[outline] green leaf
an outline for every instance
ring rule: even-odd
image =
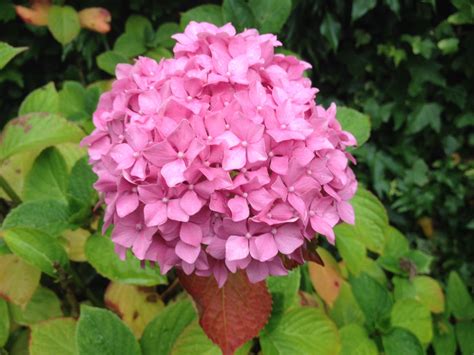
[[[291,12],[291,8],[292,4],[291,0],[250,0],[249,5],[258,25],[258,30],[262,33],[272,33],[276,34],[280,32],[283,26],[286,22]]]
[[[74,120],[78,120],[78,117],[86,119],[88,116],[86,105],[86,97],[87,91],[80,83],[73,81],[64,81],[62,90],[59,93],[59,112],[68,118]]]
[[[8,62],[21,52],[25,51],[29,47],[13,47],[9,45],[10,44],[4,42],[0,42],[0,70],[4,68]]]
[[[336,51],[338,47],[341,30],[341,24],[336,20],[332,14],[328,12],[325,16],[320,26],[320,33],[326,38],[330,45],[333,50]]]
[[[59,241],[48,234],[38,230],[30,229],[15,228],[4,231],[4,237],[5,241],[12,252],[20,257],[26,262],[38,268],[45,273],[53,277],[57,275],[56,265],[60,265],[64,268],[67,268],[69,264],[67,253]]]
[[[22,196],[24,201],[53,198],[66,202],[66,190],[68,175],[66,163],[60,152],[55,147],[50,147],[43,151],[36,159],[30,171],[26,177]]]
[[[160,269],[156,266],[152,267],[148,265],[142,269],[139,260],[129,253],[125,261],[120,260],[114,250],[113,242],[107,236],[94,235],[87,240],[86,247],[86,256],[88,260],[97,271],[100,274],[114,281],[130,284],[146,286],[151,286],[166,283],[166,277],[160,274]]]
[[[222,14],[222,10],[220,6],[212,4],[207,4],[205,5],[197,6],[181,14],[180,26],[184,29],[188,23],[192,21],[201,22],[207,22],[212,23],[218,26],[224,25],[224,22]]]
[[[393,328],[389,334],[382,336],[382,340],[384,349],[384,354],[389,355],[424,355],[425,353],[422,346],[419,341],[417,337],[412,333],[404,329],[400,328]]]
[[[353,275],[357,275],[363,270],[364,262],[366,258],[366,249],[364,244],[354,235],[352,226],[345,224],[341,224],[336,226],[334,230],[336,235],[336,246],[348,269]]]
[[[399,16],[400,12],[400,4],[399,0],[384,0],[384,2],[393,12]]]
[[[127,20],[125,26],[125,33],[131,35],[131,38],[136,38],[136,40],[140,41],[142,45],[144,45],[149,41],[150,41],[153,36],[153,28],[151,23],[146,17],[138,15],[131,15]]]
[[[108,354],[117,354],[136,355],[141,354],[139,346],[131,331],[120,319],[117,315],[107,310],[88,306],[82,304],[80,317],[77,324],[76,337],[77,348],[79,355]]]
[[[390,315],[390,313],[392,306],[392,299],[390,294],[387,289],[365,273],[361,273],[360,276],[354,277],[350,279],[353,293],[366,318],[366,322],[370,330],[383,325]]]
[[[454,355],[456,351],[457,346],[454,328],[448,320],[443,319],[438,321],[434,322],[434,329],[433,346],[436,355]]]
[[[433,261],[433,257],[425,253],[420,250],[411,250],[406,256],[408,261],[412,263],[416,268],[416,272],[418,273],[422,273],[426,274],[430,272],[431,261],[432,262]]]
[[[52,318],[61,317],[63,314],[61,310],[61,304],[59,299],[53,291],[43,287],[39,287],[36,291],[24,310],[18,306],[11,304],[10,308],[12,319],[18,324],[28,326]]]
[[[9,355],[31,355],[28,348],[29,346],[29,340],[30,330],[26,328],[24,328],[19,330],[17,334],[15,334],[15,337],[12,337],[10,345],[8,351],[9,349]]]
[[[169,354],[173,346],[177,339],[183,331],[196,317],[196,313],[190,301],[188,300],[183,300],[173,304],[169,305],[153,320],[146,327],[140,341],[143,354],[145,355],[162,354]]]
[[[449,307],[450,313],[454,315],[457,319],[461,319],[472,318],[472,312],[466,312],[472,305],[472,300],[471,296],[462,280],[456,272],[452,271],[449,276],[447,288],[447,303]]]
[[[406,329],[415,334],[422,344],[428,344],[431,340],[433,335],[432,332],[432,324],[431,315],[429,309],[421,303],[413,299],[402,299],[395,302],[392,309],[391,316],[391,322],[392,326]]]
[[[153,43],[152,42],[152,47],[162,46],[169,49],[173,48],[176,42],[171,36],[181,31],[179,25],[173,22],[167,22],[160,25],[160,26],[156,32]]]
[[[355,225],[349,225],[345,228],[353,234],[354,238],[363,242],[368,249],[374,252],[381,254],[383,251],[385,243],[385,230],[388,225],[388,217],[384,207],[378,199],[371,193],[363,188],[359,187],[357,193],[351,201],[355,214]]]
[[[92,207],[95,203],[97,199],[97,194],[93,186],[97,178],[91,167],[88,163],[86,157],[85,157],[78,160],[72,168],[68,183],[67,191],[67,195],[70,210],[73,215],[73,221],[81,221],[81,219],[88,216],[92,212]]]
[[[333,305],[333,306],[330,310],[330,317],[334,320],[338,327],[342,327],[351,324],[355,324],[364,325],[365,321],[365,317],[362,311],[353,294],[350,284],[346,282],[342,282],[339,294]]]
[[[246,28],[256,28],[256,21],[251,9],[251,8],[245,0],[224,0],[222,6],[223,16],[225,22],[231,22],[235,26],[238,31],[242,31]]]
[[[135,57],[145,52],[146,48],[142,39],[131,33],[124,33],[118,37],[114,45],[113,52],[124,56],[128,58]]]
[[[9,337],[10,329],[10,319],[7,302],[4,299],[0,298],[0,348],[4,346],[6,343]]]
[[[456,335],[462,354],[470,355],[474,353],[474,340],[473,336],[474,332],[474,321],[471,320],[467,321],[463,321],[456,323],[455,328]]]
[[[437,47],[439,48],[444,55],[447,55],[455,53],[458,51],[459,43],[459,39],[454,37],[450,38],[446,38],[441,40],[437,43]]]
[[[340,346],[339,334],[335,325],[320,309],[304,307],[290,310],[284,314],[279,322],[272,327],[267,327],[262,330],[260,337],[260,342],[263,354],[268,355],[290,354],[295,355],[317,354],[320,355],[339,354]]]
[[[79,17],[75,9],[70,6],[66,6],[62,7],[58,6],[52,6],[48,12],[48,27],[54,38],[63,45],[65,45],[70,42],[75,38],[76,38],[80,31],[80,26]]]
[[[129,61],[127,57],[119,53],[117,53],[113,51],[108,51],[103,53],[96,57],[97,66],[101,69],[110,74],[113,75],[115,74],[115,69],[117,65],[117,64],[124,63],[128,63]]]
[[[405,236],[399,231],[395,228],[391,226],[387,226],[385,232],[386,238],[386,242],[384,247],[382,256],[389,256],[397,258],[400,258],[406,255],[409,251],[409,243]]]
[[[47,147],[58,144],[68,142],[79,142],[85,133],[76,125],[57,115],[44,113],[33,113],[10,121],[4,129],[0,138],[2,143],[0,146],[0,160],[3,160],[14,154],[27,151],[36,150],[41,150]]]
[[[52,319],[32,326],[31,331],[29,349],[30,355],[60,354],[63,355],[77,355],[76,336],[76,321],[72,318],[60,318],[56,319]]]
[[[285,276],[272,276],[267,279],[267,286],[272,296],[272,318],[283,313],[290,307],[298,303],[298,292],[300,285],[301,274],[299,268],[295,268]]]
[[[20,117],[29,113],[40,112],[57,113],[59,106],[59,96],[53,83],[51,82],[46,85],[35,90],[30,93],[23,101],[20,106],[19,113]]]
[[[25,202],[12,210],[10,212],[5,219],[2,226],[3,229],[23,228],[36,229],[44,233],[54,236],[58,235],[67,228],[69,213],[66,205],[56,200],[38,200]]]
[[[363,271],[366,273],[375,280],[378,281],[381,285],[386,286],[387,284],[387,277],[385,273],[381,267],[372,259],[371,258],[367,258],[364,260]]]
[[[365,328],[357,324],[351,324],[345,326],[339,330],[340,335],[341,339],[341,351],[340,355],[377,355],[378,353],[377,347],[373,340],[370,339]]]
[[[151,58],[159,62],[161,59],[166,58],[172,58],[173,56],[172,52],[169,50],[163,47],[157,47],[146,52],[145,55],[146,56]]]
[[[202,329],[196,320],[186,327],[180,336],[176,340],[170,352],[174,355],[203,354],[208,355],[218,355],[222,354],[218,346],[213,343],[206,335]],[[157,352],[152,353],[157,355]]]
[[[357,146],[360,147],[369,139],[371,127],[370,122],[370,117],[353,109],[345,107],[338,107],[337,112],[337,118],[341,125],[344,130],[348,131],[353,134],[357,141]]]
[[[412,134],[416,133],[420,131],[429,126],[433,128],[437,132],[439,132],[441,123],[441,115],[443,108],[437,103],[423,103],[419,108],[414,115],[409,117],[408,125],[407,129],[407,133]]]
[[[396,300],[404,299],[408,298],[417,300],[427,307],[432,313],[442,313],[444,310],[444,295],[439,283],[435,280],[427,276],[417,276],[410,280],[399,278],[394,278],[393,280],[395,287],[394,294]]]
[[[352,10],[351,17],[352,21],[355,21],[363,16],[369,11],[373,9],[376,5],[377,0],[354,0],[352,4]]]

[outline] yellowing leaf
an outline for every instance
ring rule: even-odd
[[[152,288],[142,287],[111,282],[108,287],[105,293],[105,302],[108,308],[114,310],[131,329],[136,337],[140,338],[146,325],[165,307],[159,296]]]
[[[87,240],[91,234],[90,232],[84,229],[78,229],[74,230],[67,230],[62,234],[64,242],[64,246],[68,255],[69,259],[76,262],[83,262],[87,260],[85,253],[85,245]]]
[[[22,261],[18,256],[12,254],[0,255],[0,296],[4,298],[10,302],[23,307],[27,304],[35,292],[39,284],[41,274],[40,270]]]
[[[331,307],[338,295],[343,280],[337,263],[330,253],[323,249],[319,249],[318,253],[323,261],[324,262],[324,266],[311,262],[309,262],[309,270],[312,283],[319,296]]]

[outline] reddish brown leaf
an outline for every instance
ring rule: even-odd
[[[250,283],[245,272],[240,271],[235,274],[229,274],[229,278],[223,287],[219,289],[214,277],[205,278],[192,275],[188,276],[181,272],[178,275],[183,286],[196,302],[200,318],[200,324],[210,339],[220,347],[224,355],[230,355],[240,346],[257,335],[267,322],[271,312],[272,303],[271,296],[268,291],[265,282],[261,282],[254,284]]]

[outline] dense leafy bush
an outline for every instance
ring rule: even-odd
[[[0,325],[0,347],[13,354],[24,353],[28,347],[31,354],[93,354],[103,352],[127,354],[157,354],[220,353],[197,324],[195,309],[180,288],[175,273],[163,276],[151,264],[144,267],[130,255],[124,263],[115,255],[111,241],[99,234],[103,210],[91,185],[96,178],[87,164],[84,150],[76,143],[92,129],[91,116],[101,92],[107,89],[116,63],[132,61],[139,54],[157,59],[170,56],[174,43],[169,37],[192,19],[222,24],[231,20],[238,28],[251,27],[280,34],[287,47],[313,63],[313,80],[327,102],[333,100],[366,113],[342,108],[337,115],[343,125],[362,142],[369,138],[369,114],[372,127],[371,140],[353,152],[360,162],[355,171],[360,179],[384,201],[389,213],[375,196],[362,186],[352,202],[356,213],[356,226],[342,224],[336,228],[336,247],[325,245],[317,249],[325,266],[314,263],[295,269],[286,277],[271,277],[267,282],[273,298],[272,317],[257,339],[246,344],[236,353],[244,354],[261,350],[265,354],[321,354],[354,353],[419,354],[434,350],[436,354],[473,353],[474,307],[471,296],[458,273],[443,270],[459,268],[463,277],[471,277],[469,266],[473,253],[469,237],[473,187],[472,162],[468,150],[473,144],[472,75],[473,7],[467,0],[444,4],[397,1],[345,1],[227,0],[220,4],[207,4],[192,8],[194,2],[67,2],[72,8],[56,8],[62,26],[37,27],[20,22],[9,2],[0,3],[1,39],[0,50],[0,111],[5,118],[0,148],[3,223],[0,242]],[[108,36],[81,29],[78,23],[66,20],[78,10],[99,4],[112,12],[112,31]],[[418,237],[417,222],[428,239]],[[433,267],[439,281],[429,277]],[[389,224],[389,220],[410,238]]]

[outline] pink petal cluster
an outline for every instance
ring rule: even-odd
[[[105,199],[106,208],[104,229],[113,223],[112,239],[120,256],[124,257],[129,248],[138,259],[157,262],[164,274],[173,267],[202,276],[213,275],[221,286],[229,274],[244,269],[253,283],[270,276],[287,274],[284,261],[303,263],[303,256],[308,244],[318,232],[334,244],[333,228],[340,220],[353,224],[354,214],[349,202],[357,188],[356,179],[347,162],[353,157],[344,149],[357,143],[350,133],[343,131],[336,118],[336,108],[333,103],[327,110],[315,104],[316,90],[302,73],[311,66],[295,57],[275,54],[274,49],[281,44],[273,34],[260,35],[254,28],[238,34],[231,24],[219,28],[211,24],[191,22],[182,33],[175,35],[174,58],[157,61],[144,57],[139,58],[134,65],[122,64],[116,67],[116,79],[110,91],[103,94],[93,118],[96,129],[82,142],[89,147],[90,161],[98,178],[95,187]]]

